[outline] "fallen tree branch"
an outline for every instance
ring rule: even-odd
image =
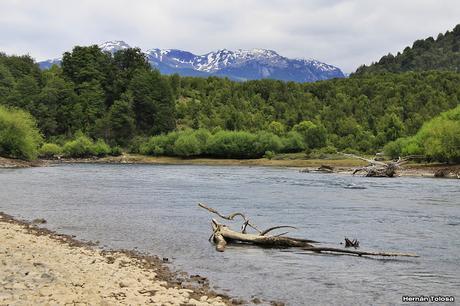
[[[276,229],[287,228],[297,229],[296,227],[292,226],[274,226],[276,227],[272,227],[261,232],[260,235],[263,236],[270,232],[271,231]]]
[[[314,240],[282,236],[287,233],[282,233],[274,236],[266,234],[276,229],[285,228],[294,228],[296,227],[283,225],[271,227],[264,231],[258,231],[256,234],[246,233],[246,226],[249,225],[249,220],[242,213],[236,213],[226,216],[221,214],[214,209],[199,202],[199,207],[203,208],[210,212],[215,214],[224,219],[231,220],[236,216],[242,216],[244,220],[242,228],[242,232],[237,232],[230,229],[227,225],[219,223],[216,219],[212,219],[212,226],[213,232],[210,238],[215,244],[218,252],[223,252],[228,243],[244,243],[257,245],[265,247],[280,247],[278,248],[294,247],[301,248],[302,250],[320,253],[326,253],[351,254],[361,256],[382,256],[386,257],[393,256],[418,257],[416,254],[391,252],[379,252],[361,251],[328,247],[314,246],[313,244],[318,242]],[[350,240],[345,238],[346,246],[360,247],[358,239]]]
[[[209,211],[210,212],[215,214],[219,216],[220,218],[228,220],[233,221],[236,216],[240,216],[243,218],[244,222],[242,226],[242,232],[245,234],[246,230],[247,225],[260,233],[262,232],[254,225],[250,223],[249,219],[246,218],[244,214],[238,212],[231,214],[227,216],[221,214],[216,210],[207,206],[206,205],[202,203],[198,203],[198,206]]]
[[[282,236],[265,236],[258,234],[254,234],[240,233],[229,229],[226,225],[219,223],[214,219],[212,219],[212,224],[213,230],[217,233],[214,236],[214,240],[216,244],[216,250],[220,251],[224,251],[226,244],[223,244],[222,239],[226,242],[230,242],[249,243],[269,247],[312,247],[311,243],[315,243],[315,241],[306,239],[301,239]]]
[[[376,256],[391,257],[395,256],[412,257],[419,257],[418,255],[410,253],[387,252],[374,252],[360,251],[344,249],[335,248],[327,247],[308,247],[306,248],[302,248],[303,250],[310,251],[318,253],[328,252],[335,253],[348,254],[352,254],[360,256]]]

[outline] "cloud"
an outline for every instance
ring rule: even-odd
[[[285,56],[314,58],[340,67],[347,72],[354,71],[360,64],[368,64],[379,59],[384,54],[397,52],[417,39],[436,35],[452,28],[459,22],[460,4],[457,0],[389,0],[383,1],[347,0],[179,0],[104,0],[94,1],[84,0],[76,1],[54,0],[1,0],[0,5],[0,50],[8,53],[21,54],[28,53],[38,59],[57,57],[63,52],[69,50],[75,45],[97,44],[109,40],[124,40],[131,45],[143,48],[175,48],[187,50],[198,54],[221,48],[236,49],[266,48],[275,50]]]

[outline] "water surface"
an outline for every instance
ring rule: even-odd
[[[270,300],[282,300],[289,305],[364,304],[401,304],[401,295],[439,294],[460,296],[460,181],[422,178],[368,178],[329,174],[300,173],[293,169],[254,167],[163,165],[109,165],[75,164],[40,168],[0,170],[0,211],[25,219],[46,218],[48,228],[83,239],[97,241],[110,248],[133,248],[172,259],[174,267],[196,274],[207,276],[213,284],[232,295],[250,299],[254,296]],[[290,235],[314,239],[337,246],[346,237],[360,239],[362,249],[410,252],[420,254],[420,259],[373,259],[345,256],[310,254],[296,250],[265,249],[254,247],[229,246],[224,253],[218,253],[207,240],[211,232],[209,213],[197,207],[197,202],[204,202],[223,213],[243,211],[261,228],[282,224],[294,225],[299,229]]]

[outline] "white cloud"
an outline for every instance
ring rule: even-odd
[[[453,28],[460,20],[460,2],[456,0],[388,0],[384,1],[344,0],[172,0],[165,1],[153,0],[70,1],[66,0],[1,0],[0,5],[0,50],[9,53],[21,54],[28,53],[38,59],[56,57],[76,44],[87,45],[117,39],[142,48],[175,48],[187,50],[198,54],[221,48],[235,49],[268,48],[290,57],[310,57],[336,65],[349,72],[361,65],[377,60],[386,53],[399,51],[417,39],[432,36]]]

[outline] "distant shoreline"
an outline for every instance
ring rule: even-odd
[[[347,174],[352,174],[353,170],[366,165],[364,161],[353,159],[271,159],[264,158],[256,159],[224,159],[202,158],[185,158],[161,156],[157,157],[131,154],[124,154],[120,156],[112,156],[100,158],[64,158],[57,160],[39,160],[30,162],[14,159],[0,158],[0,168],[16,168],[48,166],[53,164],[72,163],[124,164],[140,164],[163,165],[196,165],[219,166],[235,166],[258,167],[276,167],[299,168],[299,170],[314,171],[323,165],[332,167],[334,173]],[[407,164],[397,171],[399,177],[429,177],[433,178],[440,171],[444,171],[448,174],[443,178],[459,178],[460,172],[460,164],[452,165],[435,163],[431,164],[412,164]]]

